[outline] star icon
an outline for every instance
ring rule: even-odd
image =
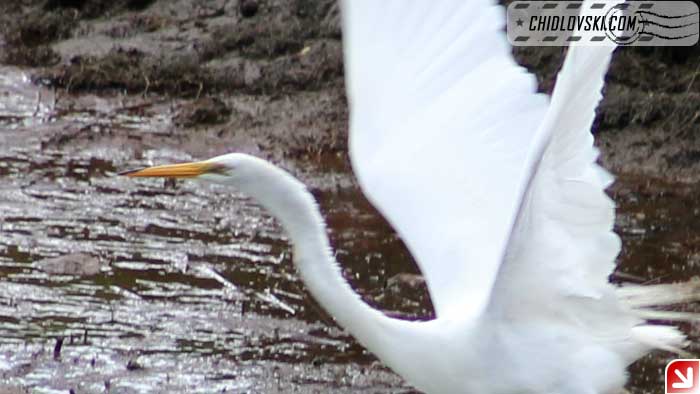
[[[516,22],[516,23],[518,27],[522,27],[524,22],[521,18],[518,18]]]

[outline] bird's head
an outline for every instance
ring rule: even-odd
[[[136,177],[181,178],[207,181],[217,183],[226,184],[246,189],[246,185],[251,183],[270,170],[271,165],[263,160],[252,156],[240,153],[231,153],[201,161],[156,166],[122,172],[118,175]]]
[[[180,178],[205,181],[233,186],[239,191],[253,198],[269,209],[276,212],[287,208],[285,200],[289,200],[291,196],[305,194],[305,186],[285,171],[260,158],[240,153],[230,153],[202,161],[157,166],[123,172],[119,175],[134,177]]]
[[[206,181],[233,186],[239,191],[251,197],[268,209],[272,214],[284,222],[290,223],[294,220],[289,219],[289,213],[299,211],[300,209],[313,210],[315,206],[313,198],[302,183],[285,171],[260,158],[240,153],[232,153],[201,161],[157,166],[123,172],[119,174],[130,177],[181,178]],[[312,219],[322,222],[320,215]]]

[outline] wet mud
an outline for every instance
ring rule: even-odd
[[[186,182],[136,181],[115,176],[119,171],[140,166],[204,158],[234,150],[259,155],[287,168],[311,187],[328,221],[330,235],[346,277],[367,301],[390,314],[413,319],[432,317],[432,308],[416,268],[399,239],[361,195],[347,159],[347,116],[337,7],[333,1],[285,0],[254,1],[140,0],[29,0],[0,3],[0,284],[0,393],[197,393],[225,392],[244,393],[411,393],[415,392],[332,322],[307,293],[292,266],[285,236],[276,222],[244,196],[223,187]],[[670,282],[689,279],[700,274],[700,210],[698,182],[700,105],[698,48],[622,49],[616,53],[595,127],[602,162],[620,177],[610,192],[620,208],[616,228],[625,243],[613,281]],[[515,50],[520,62],[538,74],[541,91],[550,91],[564,52],[560,47]],[[629,388],[634,393],[661,393],[664,364],[674,355],[658,351],[633,365]],[[697,327],[686,325],[683,329],[697,341]],[[682,310],[697,311],[697,305],[686,305]]]
[[[122,169],[224,153],[228,147],[213,143],[225,139],[239,150],[270,156],[308,182],[323,207],[339,260],[343,261],[346,276],[366,299],[391,314],[408,318],[429,318],[432,312],[424,288],[410,274],[416,272],[401,242],[375,214],[355,186],[343,158],[330,150],[312,150],[297,142],[296,152],[289,149],[265,150],[266,145],[283,144],[274,131],[253,137],[255,131],[222,137],[214,130],[221,121],[195,120],[196,126],[186,126],[173,108],[187,108],[180,113],[196,114],[200,107],[211,110],[215,99],[145,98],[139,96],[79,94],[74,95],[35,85],[22,70],[3,67],[0,94],[6,97],[0,115],[3,131],[0,135],[0,164],[2,212],[0,250],[0,331],[0,392],[27,389],[33,392],[195,392],[413,392],[394,374],[386,369],[333,323],[305,291],[291,263],[285,236],[276,222],[246,198],[226,188],[189,182],[136,181],[115,175]],[[284,122],[310,117],[323,118],[327,105],[310,105],[312,114],[291,114]],[[291,106],[285,99],[264,106],[249,100],[261,112]],[[280,121],[285,115],[262,115],[261,126]]]

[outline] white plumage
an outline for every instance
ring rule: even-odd
[[[416,1],[361,1],[343,1],[346,74],[351,112],[350,152],[354,169],[364,191],[400,234],[424,272],[438,318],[454,313],[478,315],[487,302],[518,206],[527,169],[525,164],[547,106],[547,96],[535,94],[536,80],[515,64],[503,32],[504,9],[487,2],[448,1],[438,2]],[[480,262],[476,264],[453,264],[456,261]]]
[[[595,163],[597,156],[590,130],[614,46],[571,46],[551,97],[536,93],[535,79],[515,63],[504,35],[504,9],[486,0],[341,0],[348,95],[350,106],[350,157],[363,191],[400,234],[425,275],[437,318],[424,323],[392,319],[363,303],[343,278],[330,250],[323,220],[309,191],[291,175],[265,161],[241,154],[229,154],[202,162],[156,167],[128,173],[132,176],[191,177],[233,185],[259,201],[283,224],[294,247],[294,260],[304,281],[321,304],[365,346],[417,388],[431,394],[487,393],[596,394],[616,393],[625,383],[625,366],[655,347],[673,350],[684,345],[685,337],[673,327],[645,323],[651,312],[642,308],[697,298],[695,285],[618,289],[608,282],[621,242],[613,230],[614,202],[603,192],[613,178]],[[649,301],[652,293],[660,302]]]

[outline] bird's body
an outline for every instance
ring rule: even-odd
[[[342,3],[348,93],[351,111],[350,154],[362,188],[404,240],[425,275],[437,317],[422,323],[391,318],[363,302],[345,280],[331,251],[321,212],[306,187],[285,171],[261,159],[234,153],[195,163],[155,167],[127,173],[131,176],[190,177],[231,185],[254,198],[279,220],[291,240],[294,261],[310,292],[335,319],[386,364],[417,388],[429,394],[487,393],[492,394],[614,394],[625,384],[625,367],[653,348],[674,349],[683,346],[685,337],[673,327],[647,323],[637,312],[656,303],[645,298],[650,287],[637,287],[627,294],[607,282],[621,243],[612,230],[615,206],[604,191],[613,179],[597,165],[590,129],[613,47],[571,47],[551,99],[536,93],[534,79],[513,63],[503,32],[503,9],[486,1],[399,1],[347,0]],[[665,305],[691,298],[686,295],[666,298]],[[665,289],[666,296],[678,289]]]

